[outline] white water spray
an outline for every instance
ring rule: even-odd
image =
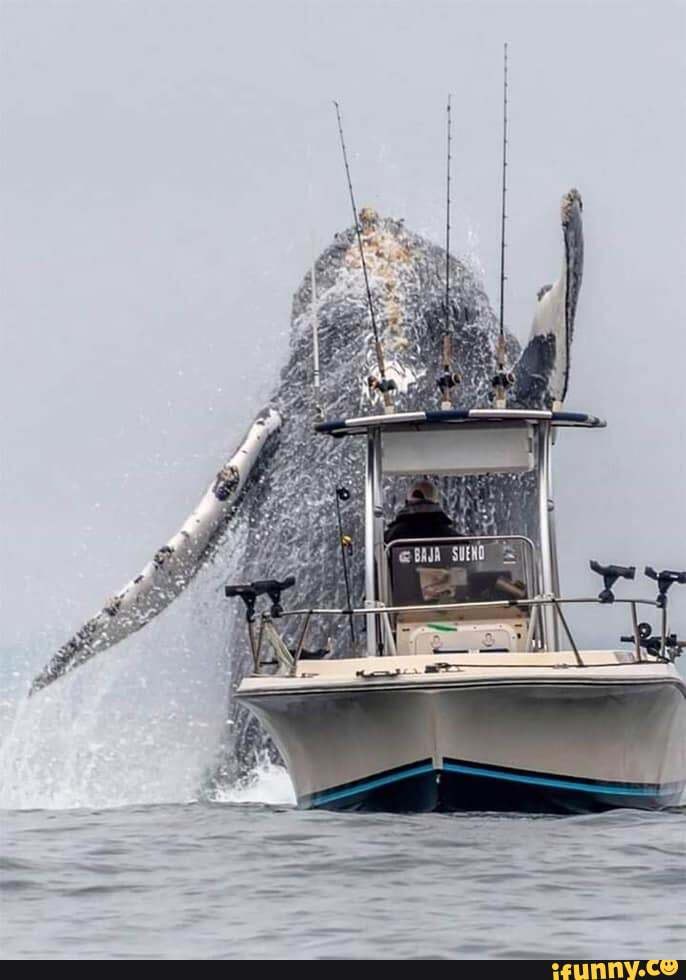
[[[254,769],[248,778],[233,786],[219,787],[212,796],[212,801],[226,803],[257,803],[271,805],[295,805],[296,800],[292,783],[286,769],[270,760],[266,751],[259,759]]]
[[[14,720],[0,747],[0,808],[50,808],[105,807],[144,803],[179,802],[197,798],[200,788],[217,761],[228,711],[229,679],[228,639],[233,625],[233,611],[218,592],[225,578],[225,567],[219,560],[205,567],[187,591],[150,625],[17,706]],[[31,681],[27,674],[25,690]]]

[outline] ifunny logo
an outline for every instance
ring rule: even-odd
[[[663,960],[633,961],[617,961],[566,963],[552,962],[552,969],[553,980],[636,980],[640,977],[672,977],[677,973],[679,965],[678,960]]]

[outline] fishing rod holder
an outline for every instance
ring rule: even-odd
[[[246,608],[246,621],[251,625],[255,620],[255,607],[257,598],[263,595],[267,595],[271,601],[270,617],[279,618],[283,612],[283,608],[281,604],[281,593],[296,584],[294,576],[289,576],[282,581],[274,579],[260,580],[248,584],[230,585],[225,585],[225,596],[229,598],[237,597],[242,599]]]
[[[248,584],[226,585],[224,591],[227,598],[239,597],[245,605],[248,633],[255,671],[259,673],[262,666],[269,664],[280,666],[290,673],[295,669],[296,660],[292,652],[283,641],[273,625],[273,620],[281,617],[283,613],[281,602],[281,593],[296,584],[294,576],[289,576],[282,581],[275,579],[259,580]],[[269,612],[263,612],[260,617],[259,629],[255,627],[256,615],[256,600],[264,594],[271,600],[271,608]],[[268,662],[261,661],[261,651],[264,637],[268,637],[276,659]]]
[[[651,566],[646,566],[644,572],[645,576],[658,583],[658,596],[656,602],[658,608],[665,609],[667,605],[667,593],[673,584],[686,584],[686,571],[663,570],[657,573]]]
[[[600,593],[598,598],[601,603],[612,603],[616,600],[612,589],[619,578],[630,580],[635,579],[635,566],[601,565],[596,561],[590,560],[590,566],[591,570],[602,576],[604,581],[604,588]]]
[[[637,625],[638,644],[650,654],[666,662],[673,662],[681,653],[686,646],[686,641],[678,639],[676,633],[671,633],[664,636],[652,634],[652,628],[649,623],[643,622]],[[621,642],[635,642],[634,635],[620,637]],[[667,652],[668,656],[663,656],[662,652],[663,644]]]

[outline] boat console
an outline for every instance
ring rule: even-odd
[[[395,641],[398,654],[453,653],[504,653],[536,648],[530,633],[530,608],[516,602],[533,598],[538,592],[536,576],[534,545],[529,539],[517,536],[396,540],[387,546],[392,602],[393,607],[411,607],[395,614]],[[435,609],[439,605],[460,604],[460,609]],[[490,611],[484,604],[492,602],[498,605]],[[504,599],[513,604],[502,605]]]
[[[371,609],[411,606],[413,611],[393,613],[395,637],[374,615],[367,618],[367,656],[373,656],[396,644],[398,653],[447,647],[446,630],[433,629],[428,623],[450,624],[459,635],[452,638],[458,650],[559,650],[561,616],[551,605],[517,607],[517,601],[559,596],[550,458],[554,432],[560,427],[603,428],[603,420],[581,413],[510,409],[454,410],[411,412],[319,423],[316,430],[334,437],[362,437],[366,442],[365,519],[365,604]],[[389,550],[384,544],[384,483],[395,478],[420,475],[434,478],[498,474],[521,475],[531,473],[536,485],[538,538],[535,546],[512,526],[505,537],[427,541],[415,560],[416,542],[393,542]],[[437,617],[431,604],[468,606]]]
[[[561,597],[558,578],[550,456],[556,428],[602,429],[606,423],[592,415],[560,411],[505,409],[455,409],[389,414],[318,423],[315,430],[335,438],[350,437],[361,439],[367,452],[364,506],[364,607],[359,609],[349,592],[346,608],[282,609],[281,592],[294,584],[292,577],[283,582],[270,579],[248,585],[226,587],[226,594],[244,600],[256,671],[269,664],[294,676],[300,660],[346,657],[400,657],[477,654],[510,655],[543,655],[566,648],[572,651],[576,665],[584,665],[562,608],[572,603],[625,603],[630,606],[633,631],[621,641],[633,643],[634,650],[627,660],[641,664],[649,655],[669,663],[686,645],[667,629],[667,592],[674,583],[686,584],[686,572],[644,570],[658,585],[658,600],[616,599],[612,590],[618,579],[634,579],[635,568],[591,562],[591,569],[603,578],[604,588],[597,599]],[[409,537],[384,543],[384,487],[393,478],[419,475],[435,477],[492,474],[533,474],[538,499],[536,541],[517,533],[446,537]],[[325,647],[311,651],[305,646],[311,621],[342,617],[350,621],[350,639],[339,633],[335,644],[330,633]],[[656,607],[662,614],[660,634],[653,635],[651,625],[638,621],[638,605]],[[273,623],[282,618],[300,620],[302,624],[290,638],[281,638]],[[262,614],[256,630],[255,601],[262,594],[271,600],[271,610]],[[347,548],[350,540],[341,532],[341,554],[346,587],[348,583]],[[273,648],[277,660],[262,660],[261,652],[265,641]],[[337,501],[350,499],[349,490],[337,488]]]

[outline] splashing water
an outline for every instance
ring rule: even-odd
[[[215,565],[208,565],[181,598],[145,630],[131,636],[111,650],[81,667],[38,695],[18,702],[11,725],[0,746],[0,808],[58,808],[118,806],[135,803],[177,802],[194,799],[222,751],[229,699],[229,662],[226,641],[232,630],[233,611],[217,597],[217,579],[224,575]],[[28,673],[21,690],[27,692],[30,680]]]
[[[231,786],[218,786],[209,797],[210,801],[224,803],[257,803],[269,805],[296,805],[295,793],[287,770],[282,766],[273,762],[268,753],[264,752],[259,757],[255,767],[246,778]]]

